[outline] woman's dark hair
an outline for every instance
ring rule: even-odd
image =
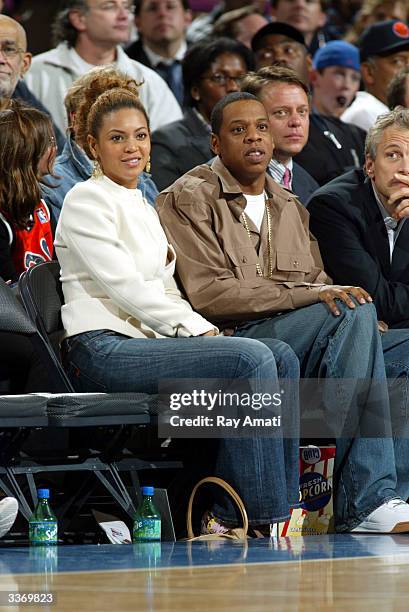
[[[86,97],[77,112],[76,121],[82,133],[86,133],[97,139],[104,117],[108,114],[127,108],[138,110],[145,116],[149,130],[149,119],[145,109],[137,94],[127,89],[119,88],[114,88],[103,92],[90,106]],[[87,155],[93,160],[94,156],[90,148],[87,139],[83,143],[83,147]],[[88,90],[88,96],[94,97],[92,91]]]
[[[39,173],[38,168],[41,159],[55,142],[55,137],[51,120],[48,115],[36,109],[22,104],[13,100],[9,108],[0,112],[0,210],[12,224],[21,228],[25,228],[34,209],[39,203],[41,199],[41,194],[39,182],[42,178]],[[47,173],[52,175],[52,168],[48,167]],[[50,150],[50,162],[52,156]]]
[[[202,77],[218,57],[225,53],[235,54],[241,57],[246,66],[247,71],[254,70],[254,58],[252,53],[246,46],[239,42],[225,37],[213,38],[199,41],[189,48],[182,62],[182,69],[185,92],[184,105],[191,107],[197,106],[197,101],[194,100],[191,94],[192,87],[198,84]]]

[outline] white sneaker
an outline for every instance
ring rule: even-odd
[[[12,497],[7,497],[0,501],[0,538],[4,536],[11,528],[17,516],[18,510],[18,503],[16,499]]]
[[[400,498],[393,498],[376,509],[362,522],[356,527],[351,530],[351,533],[402,533],[409,532],[409,505]]]

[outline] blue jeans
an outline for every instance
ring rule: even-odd
[[[279,389],[278,377],[299,380],[299,367],[298,360],[291,348],[284,343],[274,339],[258,340],[221,337],[174,338],[164,339],[135,339],[126,337],[107,330],[99,330],[84,333],[65,340],[64,364],[71,381],[78,392],[100,391],[105,392],[144,392],[155,395],[161,379],[183,378],[210,379],[236,379],[270,381],[272,389]],[[259,525],[286,519],[289,515],[289,509],[298,505],[299,500],[298,477],[298,437],[290,439],[259,437],[255,435],[250,438],[230,438],[220,440],[216,462],[216,474],[230,483],[242,498],[246,507],[250,524]],[[218,500],[213,509],[217,517],[234,525],[238,524],[236,511],[229,499],[223,495]],[[298,385],[291,386],[292,395],[284,399],[282,410],[291,411],[291,420],[298,425]]]
[[[245,324],[236,331],[236,336],[256,338],[273,337],[288,343],[299,357],[302,378],[332,379],[327,395],[324,384],[323,399],[326,410],[336,419],[342,414],[354,409],[361,414],[367,405],[375,406],[380,420],[387,423],[391,420],[386,372],[390,378],[406,377],[406,389],[409,359],[409,334],[406,335],[406,343],[401,341],[402,330],[388,332],[381,338],[377,328],[376,310],[371,303],[351,309],[339,302],[340,316],[336,317],[330,313],[326,305],[319,303],[270,318]],[[408,440],[404,438],[394,441],[391,435],[380,438],[338,438],[334,482],[335,486],[334,505],[335,522],[337,531],[347,531],[358,525],[375,509],[388,500],[399,495],[406,499],[409,493],[409,451]],[[363,405],[353,384],[344,384],[341,379],[368,381]],[[334,380],[339,379],[340,383],[334,388]],[[403,390],[403,403],[408,393]]]

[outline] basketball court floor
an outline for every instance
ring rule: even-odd
[[[250,540],[246,543],[216,542],[186,542],[127,545],[88,545],[33,548],[0,547],[0,610],[101,611],[211,611],[329,611],[333,610],[397,612],[409,610],[409,535],[353,535],[349,534]],[[51,593],[54,601],[40,606],[32,603],[10,604],[10,593],[14,595]]]

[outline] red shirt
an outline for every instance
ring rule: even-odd
[[[50,220],[50,214],[47,206],[43,200],[38,204],[34,210],[30,222],[25,229],[15,227],[0,213],[1,219],[8,229],[10,250],[15,270],[18,276],[24,271],[33,266],[39,263],[52,260],[53,254],[53,239]]]

